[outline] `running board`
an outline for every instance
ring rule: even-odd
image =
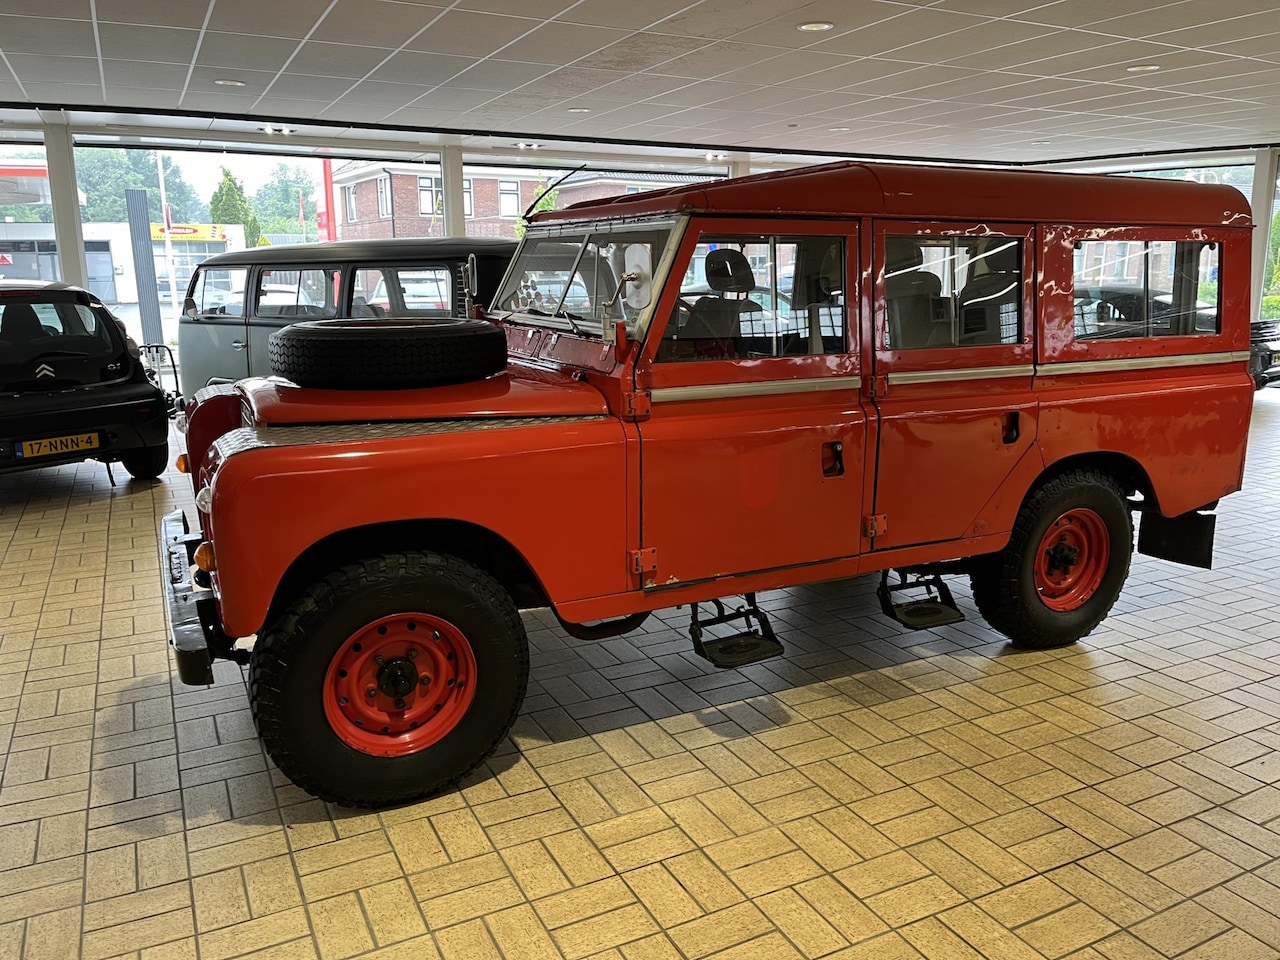
[[[784,651],[783,645],[778,641],[766,616],[758,607],[755,593],[746,593],[744,597],[746,604],[731,611],[727,610],[720,599],[711,599],[717,613],[712,617],[699,618],[699,603],[691,604],[690,634],[695,652],[718,668],[733,669],[781,655]],[[705,628],[732,622],[742,620],[745,630],[727,637],[703,639]]]

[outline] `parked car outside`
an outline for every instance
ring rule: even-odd
[[[120,462],[135,479],[152,479],[163,473],[168,461],[168,414],[165,394],[147,375],[136,344],[126,335],[123,325],[88,291],[66,284],[35,281],[0,281],[0,444],[0,472],[95,459],[107,462]]]
[[[1250,372],[1254,377],[1256,387],[1260,389],[1280,379],[1280,320],[1272,319],[1254,320],[1251,326],[1251,349]]]
[[[476,257],[477,306],[487,306],[517,245],[514,241],[473,238],[403,238],[259,247],[212,256],[199,265],[190,282],[179,325],[179,361],[182,395],[189,397],[208,384],[270,374],[268,340],[272,333],[296,321],[351,318],[420,317],[462,317],[465,313],[463,269],[472,253]]]

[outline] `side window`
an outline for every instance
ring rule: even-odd
[[[450,316],[452,312],[453,294],[453,276],[447,266],[427,267],[384,267],[370,273],[380,273],[381,278],[372,289],[368,303],[389,313],[409,316],[432,317]]]
[[[255,300],[255,315],[260,318],[285,320],[289,322],[300,320],[331,319],[337,316],[336,300],[334,296],[339,272],[338,268],[276,269],[261,269]]]
[[[883,253],[886,347],[892,350],[1009,344],[1019,343],[1022,332],[1022,240],[1016,237],[987,235],[982,237],[889,236],[885,236]]]
[[[193,293],[197,311],[201,316],[214,317],[243,317],[247,268],[237,267],[233,268],[202,268],[197,273]]]
[[[669,320],[656,358],[660,361],[688,361],[818,355],[845,351],[846,312],[844,239],[836,236],[707,236],[698,244],[685,272],[678,302]]]
[[[1220,305],[1218,275],[1219,245],[1197,241],[1108,240],[1077,242],[1074,253],[1074,328],[1076,340],[1130,339],[1174,335],[1210,335],[1220,332]]]
[[[383,270],[379,268],[360,268],[354,272],[350,316],[355,317],[373,318],[385,316],[390,308],[387,285]]]

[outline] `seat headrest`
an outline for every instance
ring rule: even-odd
[[[1020,241],[1012,239],[1001,238],[990,250],[986,251],[982,259],[987,273],[1013,273],[1018,271],[1018,256]]]
[[[888,236],[885,240],[885,256],[886,272],[890,274],[905,272],[918,269],[923,266],[923,253],[919,245],[914,238]]]
[[[46,335],[37,313],[30,304],[19,303],[12,303],[5,306],[0,317],[0,339],[15,341],[29,341]]]
[[[714,291],[721,293],[747,293],[755,289],[755,280],[749,262],[743,253],[734,249],[719,249],[708,252],[705,263],[705,269],[708,286]]]

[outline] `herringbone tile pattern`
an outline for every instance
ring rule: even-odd
[[[88,464],[0,478],[0,878],[0,958],[191,960],[348,958],[478,960],[730,960],[806,958],[1020,958],[1243,960],[1280,956],[1280,548],[1274,536],[1280,514],[1280,390],[1259,396],[1246,490],[1222,504],[1216,571],[1201,572],[1140,558],[1115,615],[1078,647],[1049,653],[1014,653],[977,619],[931,633],[905,634],[877,613],[871,578],[781,591],[767,597],[788,657],[736,671],[715,672],[691,654],[679,610],[624,638],[590,645],[568,640],[545,616],[530,616],[535,682],[510,742],[456,794],[377,814],[332,808],[299,792],[269,767],[255,738],[238,669],[224,664],[214,688],[190,690],[171,680],[158,575],[156,516],[190,498],[179,476],[153,488],[109,487],[102,467]]]

